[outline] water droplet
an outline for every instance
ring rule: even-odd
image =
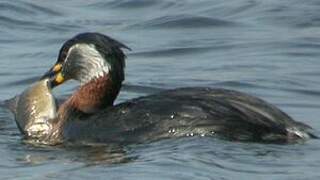
[[[176,132],[174,128],[172,129],[171,130],[170,128],[169,133],[175,133]]]

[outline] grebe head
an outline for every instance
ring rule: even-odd
[[[83,85],[94,79],[101,77],[105,75],[110,75],[113,82],[121,83],[124,79],[125,56],[121,49],[122,48],[130,49],[128,47],[121,43],[109,37],[102,34],[96,33],[83,33],[77,35],[64,43],[60,50],[56,64],[42,77],[48,77],[53,78],[52,83],[53,87],[63,83],[65,81],[71,79],[78,80]]]

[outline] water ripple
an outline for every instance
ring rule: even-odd
[[[159,0],[152,0],[154,1],[146,0],[134,0],[136,1],[128,0],[112,0],[114,1],[106,2],[101,2],[93,3],[89,6],[103,8],[123,8],[127,9],[144,8],[150,8],[150,7],[158,4],[162,2]]]
[[[17,12],[21,14],[26,14],[31,15],[35,14],[35,12],[31,10],[24,7],[19,7],[19,6],[8,3],[2,2],[0,5],[0,11],[4,12],[5,11],[10,11]]]
[[[238,26],[239,24],[235,22],[230,21],[216,18],[201,16],[181,15],[169,15],[165,16],[159,17],[134,25],[133,26],[133,27],[148,28],[193,28],[224,27],[231,27]]]
[[[179,48],[174,48],[166,49],[160,50],[162,49],[152,51],[148,51],[136,52],[129,54],[135,56],[153,57],[170,56],[189,55],[187,54],[202,53],[207,52],[213,49],[213,47],[181,47]]]
[[[78,26],[69,24],[68,25],[64,24],[63,25],[61,24],[49,23],[44,23],[26,20],[13,19],[13,18],[8,17],[4,16],[0,16],[0,23],[4,25],[3,26],[9,29],[20,29],[22,28],[26,30],[40,31],[47,30],[52,31],[65,32],[70,30],[71,29],[78,28]]]
[[[17,80],[6,83],[3,84],[3,86],[7,88],[14,87],[21,85],[29,85],[33,83],[38,80],[39,80],[40,77],[38,76],[34,76],[32,77],[24,78]]]
[[[25,14],[32,15],[41,15],[45,14],[48,16],[60,16],[62,15],[60,12],[56,11],[51,8],[44,7],[37,4],[26,2],[16,2],[12,1],[9,3],[5,2],[1,2],[0,5],[0,10],[2,13],[7,11],[8,12],[14,12],[23,15],[27,15]]]

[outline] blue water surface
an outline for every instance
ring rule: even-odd
[[[317,132],[320,128],[320,2],[316,0],[303,1],[299,0],[178,0],[87,0],[51,1],[23,0],[19,1],[3,0],[0,3],[0,101],[10,98],[22,91],[41,76],[55,61],[59,50],[64,41],[81,32],[94,31],[106,34],[128,45],[133,51],[127,51],[127,63],[125,84],[117,102],[121,102],[136,97],[154,93],[166,89],[190,86],[222,87],[246,92],[262,98],[276,105],[295,119],[308,124]],[[12,114],[1,105],[0,110],[0,179],[76,179],[118,179],[140,180],[145,179],[197,179],[201,180],[216,179],[319,179],[320,153],[320,140],[311,140],[301,144],[281,145],[231,142],[207,137],[196,137],[166,140],[145,144],[121,146],[111,145],[89,147],[53,147],[32,145],[25,142],[16,126]],[[78,84],[73,81],[56,89],[54,93],[58,97],[67,97],[72,93]]]

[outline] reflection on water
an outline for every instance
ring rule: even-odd
[[[125,149],[118,145],[97,145],[99,144],[91,145],[80,145],[82,146],[76,145],[74,146],[72,145],[56,147],[40,146],[39,144],[26,141],[25,140],[26,146],[32,146],[32,149],[28,148],[29,153],[24,154],[20,157],[16,158],[17,163],[27,165],[35,166],[45,164],[51,161],[63,160],[65,158],[65,154],[68,155],[68,160],[67,158],[68,163],[81,163],[85,166],[99,165],[106,164],[112,164],[127,163],[132,162],[135,158],[128,155]],[[53,156],[51,154],[58,154],[62,154]]]
[[[276,105],[296,119],[312,126],[319,133],[320,82],[319,75],[320,39],[319,2],[312,0],[304,2],[297,0],[260,0],[232,0],[228,1],[208,0],[197,1],[187,0],[178,1],[172,0],[77,0],[53,2],[49,1],[15,1],[5,0],[0,2],[0,52],[1,56],[0,71],[0,179],[86,179],[90,178],[103,179],[288,179],[319,179],[320,147],[318,140],[312,140],[303,144],[287,145],[288,146],[230,142],[209,138],[196,137],[162,141],[146,144],[123,146],[101,146],[39,147],[24,141],[13,120],[13,116],[3,106],[4,101],[23,91],[27,86],[38,79],[56,60],[59,48],[65,40],[80,32],[95,31],[107,34],[124,43],[132,49],[128,54],[125,85],[117,102],[175,87],[192,86],[222,87],[239,90],[258,96]],[[64,86],[57,88],[54,92],[59,99],[65,99],[75,90],[77,83],[71,82]]]

